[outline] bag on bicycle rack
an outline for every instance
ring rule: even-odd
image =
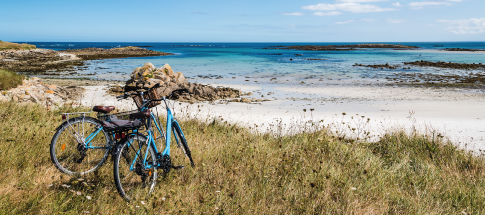
[[[141,107],[143,103],[143,99],[156,99],[156,100],[160,99],[160,96],[158,92],[158,88],[152,88],[145,94],[144,95],[142,100],[142,97],[140,95],[136,95],[132,96],[133,99],[137,107],[139,108]],[[145,107],[150,108],[151,108],[161,104],[161,101],[152,101]]]
[[[135,119],[134,121],[126,120],[121,120],[115,115],[109,115],[108,118],[110,118],[106,121],[102,121],[103,125],[104,128],[109,131],[116,130],[131,130],[136,129],[142,126],[143,124],[140,119]]]

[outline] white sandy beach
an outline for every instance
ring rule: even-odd
[[[461,147],[474,151],[485,150],[485,114],[483,110],[485,102],[485,93],[475,90],[463,90],[444,88],[369,86],[321,86],[317,87],[301,86],[279,86],[268,88],[264,86],[252,85],[232,85],[226,86],[240,89],[244,92],[253,92],[253,96],[258,98],[263,95],[272,101],[251,104],[227,102],[223,100],[192,104],[175,102],[175,113],[179,118],[188,116],[210,121],[215,118],[220,121],[251,128],[259,132],[265,132],[269,130],[275,133],[287,133],[300,132],[305,129],[312,128],[311,123],[331,127],[333,131],[338,131],[348,137],[363,137],[363,132],[370,132],[371,140],[377,140],[379,135],[394,129],[404,129],[411,133],[414,127],[419,133],[438,136],[443,135]],[[114,105],[119,109],[130,110],[136,108],[131,100],[118,101],[112,96],[106,94],[106,86],[88,86],[81,103],[86,106],[99,105]],[[159,106],[158,110],[164,112],[163,108]],[[268,96],[269,91],[275,93]]]

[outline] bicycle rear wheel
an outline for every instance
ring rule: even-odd
[[[71,175],[82,175],[93,171],[99,168],[107,159],[108,155],[110,140],[108,133],[103,130],[100,122],[94,118],[88,117],[76,117],[65,122],[60,126],[58,128],[51,141],[50,150],[51,159],[55,166],[62,172]],[[86,144],[87,139],[91,135],[93,138]]]
[[[191,152],[189,148],[188,144],[178,122],[174,121],[174,122],[172,125],[174,134],[175,134],[179,144],[179,146],[184,154],[189,160],[192,167],[195,167],[195,165],[192,158]]]
[[[147,138],[141,135],[131,135],[119,146],[114,165],[114,178],[117,189],[120,195],[128,201],[137,201],[146,199],[151,193],[155,187],[157,175],[157,168],[156,155],[152,146],[147,144]]]

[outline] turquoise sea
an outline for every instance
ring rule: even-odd
[[[174,53],[175,55],[165,56],[111,59],[89,61],[86,68],[80,68],[76,74],[64,75],[71,78],[87,77],[95,79],[118,80],[127,80],[133,69],[151,61],[157,68],[167,63],[171,65],[175,72],[182,72],[188,77],[195,79],[200,82],[207,82],[216,78],[222,79],[229,83],[242,81],[231,77],[284,77],[297,79],[310,78],[327,78],[354,79],[382,77],[383,75],[404,72],[460,73],[465,71],[457,71],[445,69],[425,68],[414,67],[410,69],[384,70],[351,66],[356,63],[363,64],[401,64],[405,62],[421,60],[430,61],[441,61],[461,63],[485,63],[485,53],[471,52],[455,52],[441,51],[441,49],[450,48],[485,49],[485,42],[398,42],[386,44],[398,44],[422,47],[417,50],[365,49],[350,51],[306,51],[279,49],[262,49],[266,47],[298,45],[334,45],[357,44],[362,43],[145,43],[67,42],[28,42],[40,48],[59,50],[84,48],[93,47],[108,48],[128,46],[144,46],[148,49],[165,52]],[[197,76],[206,76],[207,79],[201,79]],[[315,58],[323,60],[306,60],[310,58]]]

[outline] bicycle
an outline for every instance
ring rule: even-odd
[[[160,99],[155,98],[149,99],[142,99],[142,103],[140,107],[140,112],[144,115],[143,120],[146,127],[146,134],[139,133],[138,130],[133,130],[123,142],[118,147],[116,151],[116,156],[114,164],[114,178],[117,189],[120,195],[128,201],[141,199],[145,198],[151,194],[155,186],[159,167],[165,174],[169,173],[171,169],[181,169],[185,166],[173,166],[170,154],[171,133],[173,132],[176,142],[178,146],[189,160],[192,167],[195,167],[187,142],[180,126],[170,109],[169,104],[165,96]],[[167,113],[166,132],[162,131],[153,113],[147,107],[159,105],[162,100],[165,105]],[[157,130],[165,139],[165,148],[161,153],[156,146],[152,124],[153,119]],[[167,98],[171,97],[173,93],[187,91],[187,89],[179,89],[171,92]],[[132,95],[125,94],[116,98],[126,98]],[[134,95],[143,97],[143,92]]]
[[[55,129],[56,132],[51,140],[50,149],[51,160],[60,171],[69,175],[83,175],[94,171],[101,167],[106,161],[110,151],[114,156],[115,149],[126,136],[125,134],[129,133],[130,129],[137,129],[140,124],[133,126],[130,120],[136,119],[139,110],[110,114],[115,108],[112,106],[94,106],[92,110],[98,113],[97,119],[86,115],[93,112],[61,113],[63,122],[60,126]],[[119,123],[114,125],[110,122],[113,116],[117,116],[115,121]],[[158,128],[160,123],[153,118]],[[126,120],[119,120],[118,117]],[[157,85],[152,88],[160,86]]]

